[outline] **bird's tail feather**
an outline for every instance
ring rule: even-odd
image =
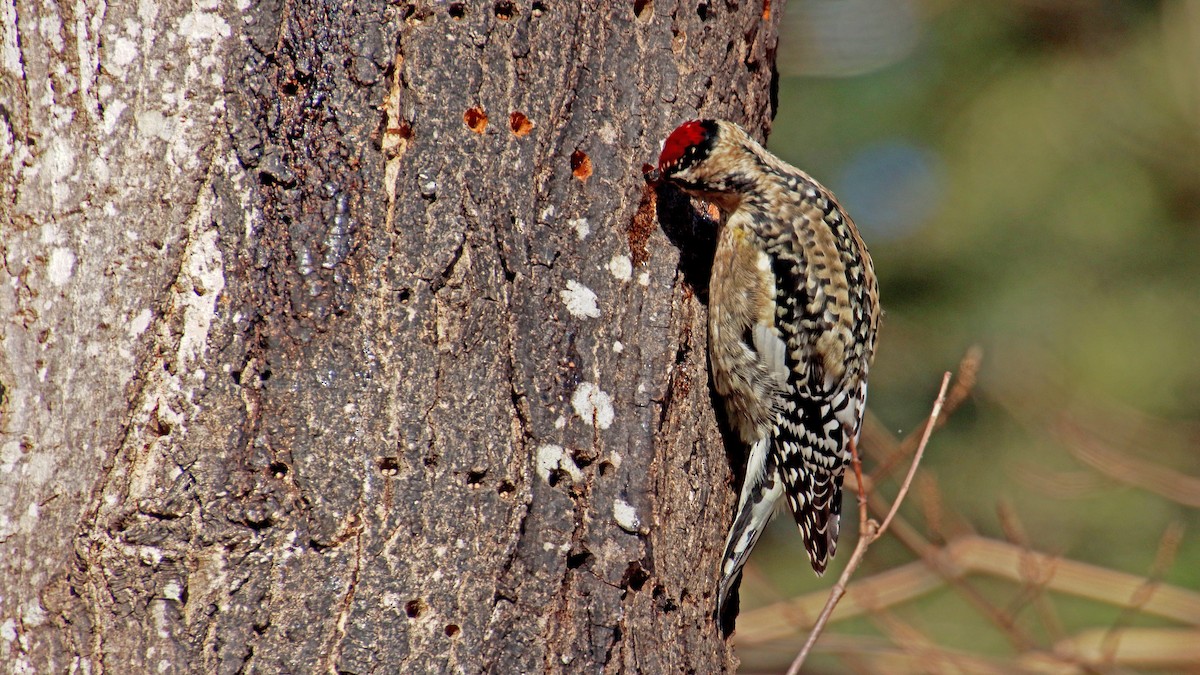
[[[718,599],[718,616],[720,616],[729,594],[750,554],[774,512],[775,506],[783,491],[783,484],[778,475],[770,448],[770,439],[763,438],[752,446],[747,465],[746,477],[739,501],[738,511],[728,534],[724,553]]]
[[[817,464],[810,464],[807,470],[794,473],[784,470],[779,471],[782,481],[787,487],[785,492],[814,571],[819,575],[824,572],[830,559],[835,555],[840,531],[840,519],[842,488],[844,472],[839,464],[828,469]]]

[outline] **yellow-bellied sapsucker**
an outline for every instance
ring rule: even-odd
[[[709,288],[709,352],[715,389],[723,400],[732,427],[750,450],[737,513],[728,535],[719,586],[718,613],[781,496],[787,497],[815,572],[822,574],[837,545],[843,475],[865,411],[868,369],[874,353],[880,310],[872,260],[855,226],[827,189],[805,173],[775,157],[733,123],[719,120],[692,120],[681,125],[666,139],[657,168],[646,174],[649,182],[666,181],[699,198],[715,203],[723,211]]]

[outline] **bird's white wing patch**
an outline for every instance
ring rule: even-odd
[[[785,361],[786,345],[773,328],[765,324],[759,323],[755,325],[753,333],[754,349],[758,353],[760,361],[765,367],[767,371],[781,386],[786,383],[788,376],[788,369]]]

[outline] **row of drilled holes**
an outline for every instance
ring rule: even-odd
[[[571,154],[570,161],[573,175],[580,180],[585,180],[593,174],[592,162],[586,153],[577,149]],[[486,130],[488,123],[488,117],[485,111],[478,107],[472,107],[465,111],[463,117],[464,124],[472,131],[478,134],[483,134]],[[518,111],[510,113],[509,124],[512,133],[518,137],[523,137],[532,131],[534,124],[526,115]]]
[[[510,0],[502,0],[494,5],[493,10],[496,17],[501,20],[506,21],[510,20],[519,12],[516,3]],[[466,3],[458,2],[452,2],[448,8],[448,13],[450,17],[456,20],[460,20],[464,18],[467,10]],[[548,11],[545,3],[539,1],[533,3],[531,7],[531,12],[535,15],[539,15]]]
[[[417,598],[406,603],[405,610],[407,616],[414,619],[419,617],[427,607],[423,600]],[[445,634],[449,637],[455,637],[460,631],[460,627],[456,624],[447,624],[444,628]]]
[[[383,476],[391,478],[397,476],[400,470],[400,463],[398,457],[381,457],[376,460],[377,468]],[[487,473],[486,469],[467,471],[466,482],[468,486],[477,487],[482,484]],[[503,498],[508,498],[515,492],[516,487],[510,480],[501,480],[497,486],[497,493]],[[426,465],[436,464],[427,460]],[[286,465],[283,470],[286,474]]]
[[[465,111],[463,117],[464,124],[475,133],[481,134],[485,132],[489,119],[485,111],[478,107],[472,107]],[[526,115],[518,111],[513,111],[509,117],[509,126],[512,133],[518,137],[524,137],[532,131],[534,125]]]
[[[511,0],[502,0],[493,6],[493,10],[496,17],[504,22],[510,20],[519,13],[516,3]],[[633,0],[633,14],[639,19],[645,19],[653,6],[653,0]],[[466,3],[458,2],[452,2],[448,7],[448,15],[456,21],[465,18],[467,11]],[[703,21],[707,21],[711,16],[711,5],[707,2],[699,2],[696,9],[697,16]],[[536,1],[531,4],[531,12],[535,17],[548,11],[544,2]],[[763,11],[763,20],[770,19],[771,0],[765,0]]]

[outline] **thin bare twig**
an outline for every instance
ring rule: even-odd
[[[1131,595],[1127,604],[1104,636],[1101,645],[1102,665],[1111,666],[1115,660],[1120,644],[1121,631],[1126,628],[1141,611],[1154,593],[1173,564],[1183,538],[1184,528],[1182,524],[1176,521],[1169,524],[1161,538],[1154,562],[1144,583]]]
[[[934,428],[937,424],[943,407],[946,401],[947,391],[953,374],[947,371],[944,375],[941,387],[923,434],[914,454],[912,462],[890,511],[874,536],[878,539],[888,528],[910,488],[918,467]]]
[[[860,492],[860,527],[859,538],[843,572],[831,591],[828,599],[802,648],[788,670],[786,675],[797,675],[830,618],[837,604],[845,594],[850,578],[860,564],[869,546],[886,532],[910,488],[918,466],[945,403],[952,373],[946,372],[920,441],[917,446],[910,467],[890,510],[881,525],[866,516],[865,493]],[[857,457],[857,449],[851,444],[852,453]]]
[[[983,356],[983,349],[977,345],[971,347],[962,358],[955,374],[953,386],[946,395],[942,412],[934,429],[940,428],[948,418],[971,394],[976,383]],[[881,434],[887,442],[885,448],[885,456],[874,469],[872,476],[874,481],[880,482],[914,452],[914,448],[920,443],[915,430],[899,441],[889,435]]]
[[[931,572],[949,588],[957,593],[982,616],[986,618],[1019,650],[1023,651],[1036,643],[1009,619],[1002,610],[989,600],[962,571],[952,557],[947,556],[946,542],[962,537],[973,537],[974,531],[964,532],[944,538],[941,547],[935,545],[921,534],[899,514],[892,522],[888,531],[895,540],[920,558],[918,566],[923,565],[926,571]],[[871,502],[872,512],[883,513],[888,507],[883,499],[873,495]],[[919,490],[921,485],[918,480],[916,486]]]

